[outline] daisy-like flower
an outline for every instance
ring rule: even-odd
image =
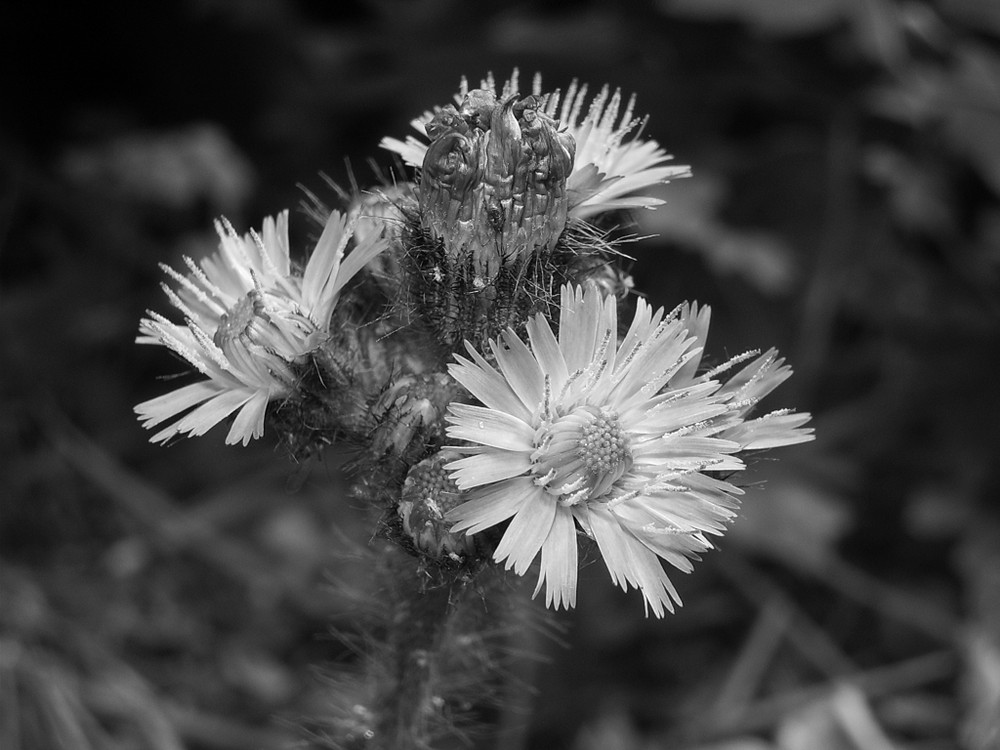
[[[262,435],[267,403],[290,393],[295,379],[291,366],[313,350],[328,336],[331,316],[343,286],[385,246],[382,240],[373,236],[361,241],[349,254],[345,254],[353,229],[339,212],[332,212],[302,273],[293,270],[289,255],[288,210],[264,221],[262,231],[239,236],[227,221],[215,222],[221,242],[219,251],[199,264],[185,256],[186,275],[162,264],[162,269],[177,285],[161,284],[173,306],[183,314],[184,324],[178,324],[151,310],[141,321],[137,342],[163,345],[185,359],[206,378],[135,406],[144,427],[151,428],[181,416],[151,437],[151,442],[163,442],[180,434],[200,435],[236,412],[226,443],[244,443]]]
[[[589,87],[573,81],[564,94],[558,90],[550,94],[543,94],[540,75],[535,75],[532,85],[532,95],[541,99],[540,113],[559,121],[559,134],[571,136],[576,145],[573,166],[566,185],[569,218],[585,219],[608,210],[656,207],[662,200],[641,194],[648,187],[690,174],[687,166],[666,166],[672,158],[654,139],[640,140],[644,118],[635,117],[635,96],[630,97],[624,107],[621,92],[604,86],[587,106]],[[379,144],[384,148],[399,154],[408,165],[419,168],[423,166],[428,148],[427,142],[411,135],[402,140],[387,137]],[[513,75],[499,90],[492,75],[481,81],[479,91],[488,92],[502,102],[519,96],[518,73],[516,69]],[[438,109],[413,120],[410,124],[423,135],[442,110]],[[464,77],[454,101],[460,108],[471,93],[468,81]]]
[[[619,343],[616,302],[594,289],[566,286],[562,289],[558,336],[541,314],[527,322],[527,345],[510,329],[490,344],[499,371],[469,345],[470,360],[459,356],[449,371],[482,405],[454,403],[450,406],[448,436],[465,444],[454,448],[467,455],[445,466],[469,500],[446,514],[454,530],[473,534],[510,520],[493,556],[520,575],[541,555],[536,595],[545,585],[547,606],[568,607],[575,605],[578,529],[594,539],[616,585],[641,589],[647,606],[659,617],[681,602],[659,559],[687,572],[693,568],[689,559],[712,547],[707,535],[719,535],[735,514],[741,490],[718,475],[743,469],[740,450],[774,447],[812,440],[808,414],[783,411],[748,420],[754,404],[791,374],[773,351],[760,355],[724,384],[715,378],[724,368],[697,375],[710,311],[685,304],[667,316],[640,300],[629,329]],[[733,367],[749,358],[742,356],[726,364]]]

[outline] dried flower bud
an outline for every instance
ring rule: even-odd
[[[425,127],[431,142],[424,157],[419,192],[422,226],[433,238],[442,240],[448,258],[458,266],[470,264],[475,278],[485,284],[493,279],[503,264],[535,252],[550,252],[565,227],[568,208],[566,182],[574,166],[575,141],[569,134],[557,132],[555,120],[544,111],[542,98],[510,96],[500,102],[490,89],[469,90],[459,109],[449,105],[440,110]]]
[[[421,551],[435,558],[449,557],[454,558],[471,553],[475,549],[472,538],[464,534],[452,534],[449,529],[452,524],[444,519],[445,514],[466,499],[446,470],[444,465],[460,458],[462,454],[449,450],[442,450],[412,467],[404,483],[399,510],[405,531]]]

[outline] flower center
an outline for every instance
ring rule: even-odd
[[[212,340],[219,348],[228,353],[231,343],[251,334],[254,324],[258,318],[267,319],[262,298],[258,292],[254,290],[242,298],[225,313],[220,316],[220,321]]]
[[[403,529],[410,537],[417,548],[436,558],[446,557],[454,560],[459,556],[471,553],[475,549],[472,538],[464,534],[452,534],[449,529],[452,523],[445,520],[445,513],[467,500],[443,466],[462,456],[457,452],[445,449],[418,463],[410,469],[403,486],[398,511],[402,521]]]
[[[631,459],[627,437],[623,431],[616,415],[610,412],[606,413],[602,412],[584,427],[576,452],[584,461],[588,472],[601,475],[618,472],[627,460]]]
[[[534,457],[535,463],[533,469],[536,483],[545,487],[547,491],[560,497],[561,502],[572,505],[587,500],[596,500],[604,496],[632,465],[629,435],[622,427],[617,414],[613,411],[592,406],[582,406],[543,429]]]
[[[403,500],[423,505],[423,512],[439,518],[462,502],[461,493],[455,482],[443,467],[441,459],[418,463],[407,475],[402,494]]]

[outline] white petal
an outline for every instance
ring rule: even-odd
[[[498,450],[490,450],[469,456],[450,463],[445,466],[460,489],[465,490],[519,476],[531,470],[529,453]]]
[[[450,530],[454,533],[464,531],[468,534],[475,534],[502,522],[514,515],[525,501],[534,495],[536,488],[530,479],[519,478],[500,482],[492,486],[475,492],[472,499],[454,508],[445,515],[446,520],[455,524]]]
[[[694,380],[702,358],[702,351],[707,339],[711,316],[711,308],[707,306],[699,307],[697,303],[693,303],[684,306],[680,315],[680,321],[687,330],[689,336],[696,340],[695,346],[700,347],[697,355],[688,360],[686,364],[676,372],[670,382],[671,387],[684,387]]]
[[[467,343],[467,348],[474,361],[470,361],[456,354],[457,364],[449,364],[448,370],[451,375],[482,403],[491,408],[511,414],[525,420],[531,419],[531,413],[523,404],[504,377],[488,364],[484,358]]]
[[[251,439],[257,439],[263,435],[266,410],[269,399],[269,392],[265,390],[260,390],[241,408],[231,427],[226,439],[226,444],[235,444],[240,441],[244,446],[248,445]]]
[[[578,571],[578,545],[576,537],[576,527],[572,511],[566,507],[557,507],[555,517],[548,536],[542,545],[539,578],[533,596],[538,594],[544,584],[546,591],[546,606],[558,609],[562,606],[567,609],[575,606]]]
[[[449,406],[448,421],[452,423],[446,430],[449,437],[473,442],[502,449],[518,451],[532,451],[534,431],[528,424],[518,418],[494,409],[472,405],[454,403]]]
[[[590,511],[590,522],[601,553],[615,583],[627,590],[629,583],[641,590],[647,603],[657,617],[663,617],[666,609],[673,613],[672,599],[680,604],[679,598],[656,555],[648,549],[619,524],[607,509],[591,506]]]
[[[536,489],[524,502],[512,520],[493,554],[493,559],[497,562],[507,561],[505,568],[512,569],[519,575],[523,575],[538,554],[552,527],[556,511],[556,499],[541,488]]]
[[[347,227],[347,218],[338,211],[332,211],[308,261],[303,275],[301,296],[304,311],[321,327],[329,326],[329,315],[336,297],[332,287],[335,282],[347,243],[352,235]]]
[[[615,312],[616,308],[613,299],[611,305],[605,305],[599,292],[595,289],[586,292],[580,287],[575,287],[567,284],[562,287],[559,332],[559,346],[563,353],[568,370],[572,372],[585,368],[593,362],[598,344],[604,339],[606,331],[610,330],[616,335]]]
[[[253,398],[256,392],[250,389],[235,389],[221,392],[186,415],[172,428],[174,433],[188,433],[193,436],[199,436],[204,434],[210,429]]]
[[[544,374],[531,351],[510,329],[502,334],[506,347],[500,346],[498,341],[490,341],[490,345],[496,357],[498,366],[513,390],[529,412],[534,412],[542,400],[544,391]]]
[[[527,322],[527,331],[532,349],[544,374],[550,377],[551,388],[555,393],[559,392],[569,376],[568,369],[557,339],[553,333],[547,320],[539,313]]]
[[[210,380],[204,380],[183,387],[158,397],[142,402],[134,407],[134,411],[142,418],[144,427],[150,428],[216,395],[222,391],[222,386]]]
[[[719,437],[739,443],[744,450],[760,450],[796,444],[814,440],[813,428],[802,428],[812,417],[807,413],[791,413],[793,414],[767,415],[743,423],[723,431]]]

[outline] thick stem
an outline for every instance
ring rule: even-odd
[[[432,587],[420,587],[415,574],[415,560],[401,560],[392,585],[395,607],[387,634],[389,663],[386,684],[381,688],[376,711],[375,733],[370,746],[384,750],[429,749],[432,734],[443,729],[441,711],[444,702],[440,696],[439,669],[443,643],[449,621],[457,610],[452,594],[458,594],[463,585],[445,583]]]

